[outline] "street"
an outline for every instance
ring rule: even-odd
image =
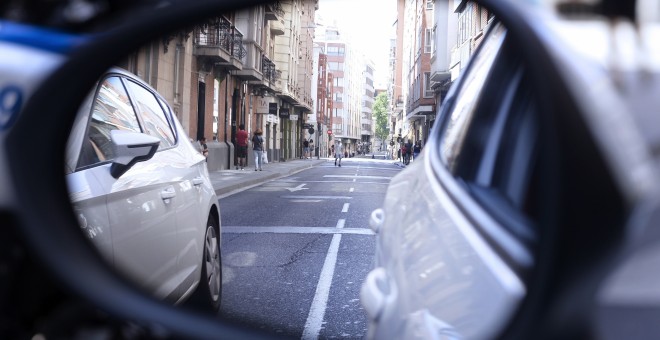
[[[354,158],[342,160],[342,167],[335,167],[331,161],[288,177],[281,178],[220,199],[222,219],[223,292],[220,316],[224,320],[277,335],[304,339],[327,338],[358,339],[366,335],[367,323],[359,298],[362,281],[373,266],[374,250],[374,236],[368,224],[370,213],[381,205],[389,180],[401,170],[390,162]]]

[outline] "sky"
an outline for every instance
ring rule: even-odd
[[[383,87],[386,83],[389,72],[389,57],[390,39],[394,37],[394,30],[393,25],[396,19],[397,0],[320,0],[317,15],[322,17],[325,22],[335,22],[342,32],[350,32],[345,38],[350,41],[374,61],[375,68],[374,73],[375,85]]]

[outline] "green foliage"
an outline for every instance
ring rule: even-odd
[[[388,111],[389,104],[388,102],[388,98],[386,93],[381,93],[377,96],[372,108],[372,112],[375,122],[375,134],[378,139],[385,141],[389,134]]]

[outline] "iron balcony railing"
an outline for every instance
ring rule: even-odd
[[[284,9],[283,9],[280,1],[275,1],[272,5],[274,11],[278,16],[283,17],[285,13]]]
[[[236,58],[241,59],[247,55],[247,51],[242,41],[244,36],[233,26],[232,26],[230,21],[223,17],[216,17],[201,25],[195,37],[195,44],[201,46],[221,48]]]
[[[264,78],[270,82],[274,82],[279,79],[280,79],[281,75],[282,72],[280,70],[276,70],[275,63],[272,62],[267,56],[263,55],[262,58],[262,66],[261,70],[264,77]]]

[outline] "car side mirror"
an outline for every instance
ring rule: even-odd
[[[142,133],[116,130],[111,131],[111,139],[116,157],[114,160],[110,170],[113,177],[118,178],[131,168],[135,163],[151,159],[155,153],[160,143],[159,139]]]

